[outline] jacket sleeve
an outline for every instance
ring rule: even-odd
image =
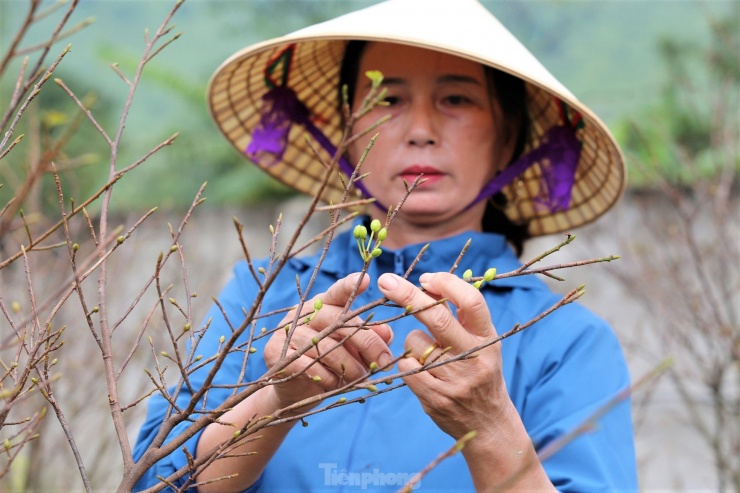
[[[250,275],[245,274],[245,267],[241,263],[235,270],[235,275],[219,296],[219,301],[229,321],[215,303],[206,317],[205,324],[209,324],[205,334],[198,344],[195,353],[206,360],[218,352],[221,336],[230,337],[232,327],[238,327],[244,320],[245,316],[242,307],[248,308],[256,293]],[[151,467],[137,483],[133,491],[139,491],[159,483],[158,477],[166,478],[188,464],[184,447],[194,458],[201,430],[188,439],[183,445]],[[139,433],[134,450],[134,460],[138,461],[149,447],[157,434],[168,410],[168,402],[159,394],[155,394],[149,399],[146,419]],[[214,385],[223,385],[236,383],[242,370],[245,356],[245,352],[235,352],[228,355],[213,382]],[[205,409],[214,409],[230,396],[233,390],[229,388],[211,388],[207,394]],[[193,389],[200,389],[211,368],[210,363],[193,373],[190,378]],[[166,439],[165,443],[180,435],[190,426],[191,422],[186,420],[175,426]],[[185,407],[191,396],[187,386],[183,386],[177,398],[179,408]],[[177,486],[182,486],[187,476],[173,483]],[[202,401],[196,408],[196,412],[204,408]],[[259,482],[246,491],[250,491],[259,487]]]
[[[538,451],[585,423],[589,423],[589,427],[562,447],[543,464],[548,476],[560,492],[618,492],[637,491],[636,464],[630,402],[628,398],[614,405],[615,397],[630,386],[629,373],[620,345],[613,331],[606,323],[578,305],[568,305],[554,313],[544,326],[532,326],[535,336],[531,342],[541,355],[522,365],[528,373],[529,386],[521,412],[523,421]],[[595,416],[608,408],[608,412],[594,421]]]

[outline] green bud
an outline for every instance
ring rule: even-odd
[[[11,447],[11,442],[6,438],[4,442],[4,447],[6,451],[9,451]]]
[[[383,76],[382,72],[375,70],[365,71],[366,78],[367,76],[371,80],[372,88],[377,88],[381,85],[383,80]]]
[[[480,289],[482,282],[481,280],[480,280],[473,283],[473,287],[477,288],[475,289]]]
[[[168,301],[172,304],[175,305],[177,304],[175,299],[171,297],[169,299],[168,297]]]
[[[264,267],[259,267],[258,270],[259,273],[263,275],[267,274],[266,273],[266,269],[265,271]]]
[[[183,331],[186,332],[190,330],[191,329],[191,325],[190,323],[186,323],[183,328]]]
[[[178,245],[173,245],[172,247],[171,245],[170,252],[176,252],[178,249]]]
[[[367,236],[367,230],[364,225],[359,225],[357,226],[356,226],[354,231],[354,235],[356,239],[364,240]]]
[[[490,268],[485,271],[483,279],[484,282],[489,282],[495,278],[497,272],[496,268]]]
[[[233,437],[234,439],[238,438],[241,434],[241,432],[242,431],[238,430],[234,432]]]
[[[319,341],[320,340],[316,337],[313,337],[311,340],[311,341],[314,346],[318,345]]]
[[[374,259],[382,254],[382,249],[378,248],[376,248],[372,250],[371,255]]]
[[[53,366],[57,364],[59,359],[55,358],[51,361],[51,366]]]
[[[377,362],[371,362],[371,363],[369,366],[371,372],[377,372],[379,368],[379,366]]]
[[[471,269],[467,269],[463,274],[463,279],[467,281],[472,278],[472,271]]]
[[[194,359],[195,362],[200,361],[202,359],[202,355],[197,355]]]
[[[323,304],[322,300],[319,298],[314,301],[314,308],[317,312],[318,311],[322,308]]]
[[[372,392],[377,392],[378,388],[374,385],[371,384],[366,386],[366,389]]]
[[[377,219],[375,219],[371,221],[370,227],[371,231],[376,233],[380,230],[382,226],[380,221]]]
[[[377,236],[378,240],[382,242],[383,241],[386,239],[387,235],[387,229],[385,228],[383,228],[378,231]]]
[[[263,334],[267,332],[267,331],[266,327],[262,327],[264,328],[261,328],[261,333]]]
[[[196,293],[195,291],[191,296],[191,297],[196,298],[198,295],[197,291]]]
[[[11,304],[11,309],[15,314],[20,313],[21,309],[21,304],[17,301],[13,301]]]
[[[117,242],[119,245],[123,243],[125,241],[125,237],[123,236],[118,236],[117,238]]]
[[[405,314],[408,314],[412,312],[413,310],[413,309],[412,305],[407,305],[405,308]]]
[[[253,347],[250,347],[249,352],[251,354],[253,354],[257,352],[257,349]]]
[[[99,312],[99,308],[98,306],[94,306],[92,309],[92,313],[97,313]]]
[[[221,344],[223,344],[225,340],[225,336],[223,334],[221,337],[220,335],[219,342]]]
[[[33,384],[38,384],[38,379],[35,377],[31,377],[31,379],[29,380],[31,380]]]
[[[321,377],[318,375],[316,375],[312,377],[312,381],[315,382],[319,382],[321,381]]]
[[[72,246],[73,251],[75,252],[79,250],[79,245],[78,243],[74,243]]]

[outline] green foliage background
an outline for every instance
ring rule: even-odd
[[[175,18],[176,29],[184,34],[147,68],[126,129],[121,166],[126,165],[175,132],[181,132],[175,145],[167,148],[116,187],[113,204],[120,210],[146,209],[156,205],[179,207],[189,204],[200,183],[209,180],[209,204],[240,205],[256,201],[281,199],[290,192],[250,165],[224,141],[211,121],[204,100],[205,88],[210,75],[223,60],[242,47],[377,2],[364,0],[187,0]],[[701,46],[712,42],[708,19],[738,19],[740,2],[734,0],[688,1],[629,0],[589,1],[562,0],[482,1],[567,87],[614,128],[619,140],[628,145],[637,144],[630,129],[633,121],[649,126],[652,137],[660,141],[665,129],[677,125],[675,109],[681,104],[669,95],[679,65],[663,63],[674,47]],[[144,28],[153,30],[171,6],[170,0],[82,0],[71,24],[92,16],[96,20],[90,27],[53,47],[56,54],[71,40],[72,50],[55,74],[79,95],[92,94],[98,98],[93,110],[107,129],[114,129],[128,88],[108,66],[114,61],[130,77],[143,47]],[[66,187],[79,197],[103,185],[109,157],[103,141],[88,122],[83,122],[68,149],[69,156],[83,155],[78,173],[66,177]],[[37,117],[50,132],[74,110],[74,105],[60,89],[51,83],[43,90]],[[6,47],[28,6],[24,0],[0,0],[0,49]],[[1,165],[22,168],[24,152],[14,152]],[[0,87],[0,101],[7,101],[14,82],[10,77]],[[24,46],[34,42],[33,37],[49,31],[49,24],[40,23]],[[706,74],[700,91],[712,92],[711,74]],[[694,74],[708,70],[699,62],[685,68]]]

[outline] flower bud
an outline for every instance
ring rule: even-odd
[[[257,349],[254,347],[250,347],[249,352],[251,354],[253,354],[257,352]]]
[[[471,278],[472,278],[472,270],[470,269],[468,269],[464,271],[463,275],[463,279],[467,281],[468,280]]]
[[[323,304],[322,300],[319,298],[314,301],[314,308],[317,312],[318,311],[322,308]]]
[[[78,243],[74,243],[72,246],[73,251],[75,252],[79,250],[79,245]]]
[[[225,340],[225,336],[223,335],[221,335],[219,339],[219,343],[222,344],[223,344]]]
[[[125,237],[123,236],[118,236],[116,241],[119,245],[123,243],[125,241]]]
[[[378,240],[382,242],[383,241],[386,239],[387,235],[387,229],[385,228],[383,228],[379,230],[377,236]]]
[[[321,381],[321,377],[318,375],[316,375],[312,377],[312,381],[315,382],[319,382]]]
[[[489,282],[495,278],[497,272],[496,268],[490,268],[485,271],[483,279],[484,282]]]
[[[370,227],[371,231],[376,233],[380,230],[382,226],[380,221],[377,219],[375,219],[371,221]]]
[[[374,259],[382,254],[382,249],[378,248],[376,248],[372,250],[371,255]]]

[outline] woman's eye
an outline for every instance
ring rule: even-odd
[[[468,104],[471,100],[465,96],[459,95],[449,95],[444,98],[445,103],[454,106],[458,106]]]
[[[386,96],[383,101],[385,106],[394,106],[400,103],[400,98],[397,96]]]

